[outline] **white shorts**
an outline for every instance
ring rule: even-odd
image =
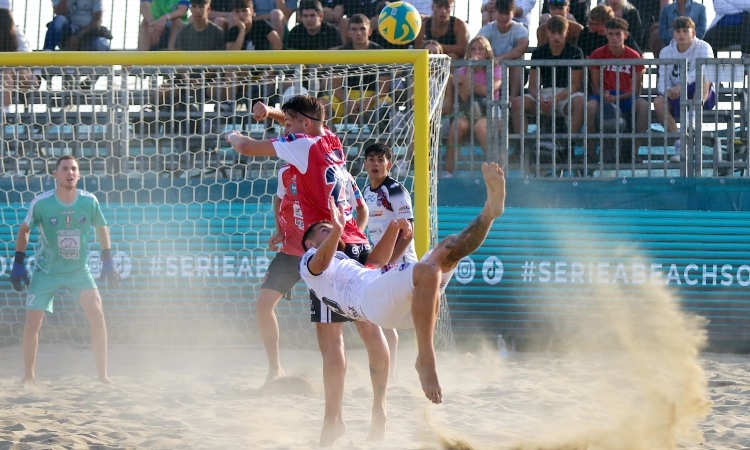
[[[392,268],[364,286],[359,301],[360,305],[359,309],[367,320],[385,328],[414,328],[411,310],[414,286],[413,279],[413,272],[415,263],[403,263]]]

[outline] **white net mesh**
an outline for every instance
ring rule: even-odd
[[[9,275],[16,230],[34,196],[55,186],[50,174],[59,155],[72,154],[78,158],[83,178],[80,187],[98,195],[110,226],[116,265],[123,276],[122,288],[103,293],[111,340],[141,343],[181,343],[230,344],[257,341],[254,305],[262,278],[273,254],[266,247],[274,228],[272,205],[280,159],[241,157],[225,143],[224,134],[234,129],[257,138],[276,137],[282,131],[277,124],[254,122],[250,109],[255,101],[279,105],[296,92],[319,96],[329,107],[328,127],[337,132],[348,151],[350,173],[363,185],[367,175],[362,171],[363,149],[373,141],[386,142],[395,152],[394,176],[411,189],[414,179],[415,74],[413,64],[263,65],[139,65],[76,67],[42,67],[6,67],[3,88],[2,169],[4,274]],[[61,292],[42,332],[42,339],[67,342],[86,339],[88,327],[75,299]],[[314,342],[305,288],[299,283],[288,302],[282,302],[277,309],[284,344],[297,345]],[[429,174],[436,174],[440,107],[449,67],[448,58],[430,58],[429,141]],[[0,299],[0,345],[19,342],[23,325],[23,298],[7,285]],[[436,178],[430,175],[430,222],[422,227],[436,240]],[[446,309],[438,333],[439,345],[452,341]],[[342,109],[332,94],[340,84],[351,102]],[[93,272],[98,274],[98,259],[91,258]],[[22,74],[32,71],[31,83]]]

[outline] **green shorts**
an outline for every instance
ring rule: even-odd
[[[78,300],[82,291],[92,289],[97,289],[96,283],[89,270],[83,270],[72,273],[58,274],[48,274],[41,272],[34,272],[29,286],[26,304],[26,309],[31,310],[39,310],[53,312],[53,300],[56,292],[61,289],[68,289],[73,297]]]

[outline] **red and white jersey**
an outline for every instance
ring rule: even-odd
[[[603,79],[602,90],[607,91],[629,92],[632,91],[633,84],[633,78],[641,76],[641,74],[646,68],[642,65],[618,64],[615,60],[610,64],[598,66],[592,66],[599,68],[602,73]],[[632,48],[625,46],[623,54],[618,56],[613,54],[608,46],[605,45],[593,51],[588,59],[609,59],[613,60],[622,59],[640,59],[641,55]]]
[[[300,134],[290,134],[271,140],[277,155],[295,167],[299,173],[297,181],[297,191],[306,229],[312,224],[322,220],[330,220],[331,215],[328,206],[328,198],[332,196],[337,205],[343,205],[347,221],[342,237],[343,242],[350,244],[368,243],[368,239],[358,227],[353,215],[354,209],[363,203],[360,190],[353,191],[356,186],[345,166],[346,158],[342,143],[336,135],[326,129],[323,136],[315,136]]]
[[[295,256],[302,256],[305,252],[301,242],[305,230],[305,226],[297,192],[297,180],[299,173],[295,167],[289,164],[285,164],[279,171],[278,176],[278,181],[277,196],[281,199],[278,218],[283,240],[280,252]]]

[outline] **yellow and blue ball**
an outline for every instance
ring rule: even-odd
[[[401,45],[407,44],[413,41],[419,33],[421,26],[421,17],[419,11],[412,5],[403,1],[396,1],[385,6],[379,16],[378,23],[378,30],[385,39],[392,44]]]

